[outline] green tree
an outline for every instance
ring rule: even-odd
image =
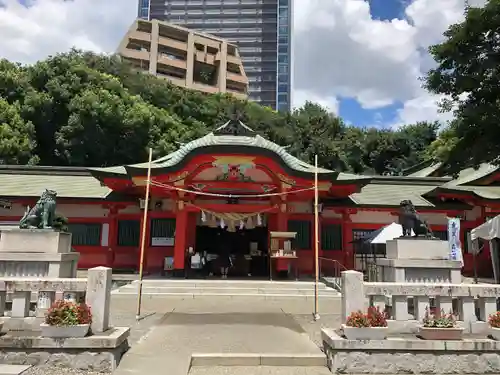
[[[450,149],[442,155],[446,156],[445,165],[451,173],[470,165],[476,166],[483,162],[498,162],[500,153],[500,128],[497,123],[500,116],[500,33],[500,0],[488,0],[483,8],[472,7],[467,10],[464,22],[453,25],[445,32],[445,42],[430,47],[430,52],[438,64],[436,68],[431,70],[426,77],[426,87],[434,93],[444,94],[449,98],[442,103],[445,110],[455,109],[456,120],[453,127],[457,139],[449,143]]]
[[[10,104],[4,99],[0,98],[0,164],[32,164],[37,162],[36,156],[32,153],[35,145],[34,138],[34,130],[33,125],[29,122],[25,122],[21,117],[19,113],[19,109],[17,104]]]
[[[38,162],[44,165],[102,166],[135,163],[147,159],[147,147],[153,147],[155,157],[167,154],[175,150],[182,144],[204,135],[224,123],[236,112],[242,114],[242,121],[263,136],[281,145],[285,145],[290,153],[311,164],[317,154],[320,166],[333,169],[358,173],[396,174],[424,158],[426,147],[436,139],[436,125],[424,123],[409,125],[398,130],[364,129],[346,125],[341,118],[318,105],[310,102],[290,113],[282,113],[246,100],[239,100],[228,94],[207,94],[175,86],[163,79],[139,72],[118,57],[71,50],[70,52],[54,56],[30,66],[21,66],[4,60],[0,62],[0,96],[6,109],[3,115],[12,130],[2,141],[6,150],[6,138],[10,140],[9,155],[3,162],[14,163]]]

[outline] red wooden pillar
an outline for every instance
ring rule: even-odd
[[[109,226],[108,239],[107,267],[113,268],[115,256],[115,249],[117,245],[118,235],[118,221],[117,219],[118,209],[115,205],[109,208],[108,221]]]
[[[176,219],[175,239],[174,246],[174,270],[180,270],[184,269],[184,256],[187,244],[187,240],[188,212],[184,209],[183,204],[179,204]]]

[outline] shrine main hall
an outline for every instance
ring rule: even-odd
[[[231,254],[243,260],[268,254],[269,232],[295,232],[297,237],[291,242],[297,258],[296,267],[300,275],[312,274],[314,267],[314,187],[315,167],[293,156],[283,147],[264,138],[239,121],[230,121],[211,132],[182,146],[176,151],[151,162],[151,198],[147,204],[144,199],[149,163],[101,168],[85,168],[0,165],[0,198],[9,204],[0,205],[0,228],[16,225],[28,206],[32,207],[45,188],[57,191],[58,213],[68,218],[74,249],[80,253],[79,268],[107,266],[117,270],[138,271],[142,227],[146,224],[146,234],[144,264],[146,272],[156,273],[172,267],[174,273],[183,273],[186,249],[217,255],[218,240],[223,237],[232,245]],[[430,161],[406,170],[404,176],[373,176],[349,174],[318,167],[319,221],[319,256],[348,269],[357,268],[355,240],[396,220],[401,200],[411,200],[422,217],[427,220],[436,236],[446,240],[447,217],[459,217],[461,221],[461,235],[465,275],[472,272],[472,257],[469,231],[500,212],[500,169],[486,163],[478,169],[464,169],[457,178],[442,175],[440,163]],[[492,274],[490,255],[485,249],[478,256],[479,274],[485,276]],[[256,266],[252,273],[244,264],[240,273],[266,276],[266,265]],[[287,262],[275,262],[276,271],[287,269]],[[144,208],[148,208],[147,223],[143,219]]]

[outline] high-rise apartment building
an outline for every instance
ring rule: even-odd
[[[229,43],[223,39],[180,26],[157,20],[148,21],[140,19],[135,21],[125,35],[118,48],[119,55],[136,67],[159,77],[164,78],[176,85],[208,93],[229,93],[241,99],[247,99],[248,83],[236,45]]]
[[[250,99],[279,110],[289,110],[291,105],[292,68],[291,49],[292,27],[292,0],[139,0],[138,9],[139,17],[145,19],[156,19],[183,25],[189,28],[215,35],[237,44],[246,74],[249,80],[249,88],[248,92]]]

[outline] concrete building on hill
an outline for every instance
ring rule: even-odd
[[[0,226],[16,225],[28,206],[32,207],[43,190],[47,188],[58,191],[58,212],[68,218],[70,230],[73,234],[73,247],[80,252],[79,268],[103,266],[126,270],[138,270],[141,229],[146,224],[145,270],[149,272],[162,271],[166,258],[178,273],[184,268],[185,251],[190,245],[197,250],[218,254],[218,238],[231,238],[235,258],[233,273],[246,276],[248,267],[260,268],[264,276],[271,266],[279,271],[289,269],[289,260],[282,259],[270,265],[267,260],[270,232],[297,232],[293,245],[298,257],[293,265],[299,274],[312,274],[314,267],[314,166],[299,160],[282,147],[262,137],[240,122],[228,122],[206,135],[185,144],[176,151],[153,161],[151,197],[147,222],[143,224],[144,196],[148,163],[100,168],[74,168],[0,165],[0,199],[10,203],[0,207]],[[358,252],[353,242],[373,231],[398,220],[399,205],[402,200],[410,199],[438,238],[446,240],[448,217],[459,217],[464,261],[464,273],[471,275],[474,261],[469,231],[500,213],[500,167],[484,164],[478,169],[464,169],[457,178],[442,175],[439,164],[428,162],[407,171],[408,176],[362,176],[319,168],[318,187],[321,210],[319,220],[319,255],[322,259],[322,267],[330,265],[333,269],[357,268],[363,254]],[[476,258],[480,275],[487,276],[492,273],[490,251],[486,243]]]
[[[138,68],[157,76],[168,80],[176,85],[208,93],[229,93],[241,99],[247,99],[248,82],[237,47],[223,39],[157,20],[149,21],[139,19],[134,22],[119,45],[118,54]]]
[[[249,98],[263,105],[284,111],[290,110],[292,102],[292,53],[293,15],[292,0],[138,0],[138,17],[148,20],[157,19],[185,26],[191,29],[204,32],[224,38],[238,45],[244,67],[249,79]]]

